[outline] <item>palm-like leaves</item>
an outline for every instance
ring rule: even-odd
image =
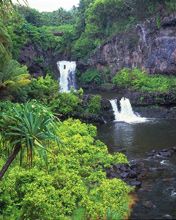
[[[32,165],[32,160],[35,147],[40,148],[40,152],[42,152],[42,154],[46,159],[46,154],[47,146],[49,145],[49,141],[59,141],[55,133],[57,126],[57,120],[51,112],[43,106],[34,102],[28,102],[30,103],[16,105],[8,111],[1,114],[0,125],[0,132],[2,136],[4,141],[7,142],[14,148],[20,145],[21,155],[26,149],[28,162]]]

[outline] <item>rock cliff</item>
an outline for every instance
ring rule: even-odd
[[[57,53],[51,49],[46,50],[40,47],[40,46],[33,43],[26,43],[22,48],[20,52],[19,59],[18,59],[20,63],[27,65],[28,68],[31,74],[37,77],[37,76],[46,75],[46,73],[50,72],[50,73],[54,74],[55,78],[58,78],[59,74],[59,72],[57,68],[57,61],[62,60],[64,55]]]
[[[144,69],[149,73],[154,74],[158,73],[161,74],[176,74],[176,13],[162,18],[154,18],[146,20],[144,23],[138,24],[130,30],[123,33],[118,34],[108,41],[106,42],[97,49],[94,54],[91,55],[88,62],[90,66],[95,66],[100,70],[108,66],[113,76],[117,71],[125,67],[130,68],[134,68],[136,67]]]

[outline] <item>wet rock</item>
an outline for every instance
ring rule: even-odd
[[[114,165],[110,168],[106,170],[107,176],[109,178],[120,178],[129,184],[129,185],[139,187],[142,185],[142,179],[146,174],[148,169],[144,168],[144,163],[141,161],[134,161],[133,160],[132,165],[124,164],[118,164]]]
[[[113,166],[115,168],[113,169],[119,170],[121,166],[120,164],[117,164]]]
[[[153,158],[168,158],[172,156],[175,151],[176,153],[176,147],[174,147],[167,149],[163,149],[159,151],[155,151],[155,150],[152,151],[147,154],[150,159]]]
[[[165,178],[164,177],[163,182],[171,182],[175,180],[175,178]]]
[[[157,208],[156,207],[151,201],[144,201],[143,204],[143,206],[149,209],[153,208]]]
[[[125,165],[121,165],[120,170],[122,171],[126,171],[129,165],[127,164],[123,164]]]
[[[128,177],[129,175],[129,173],[128,172],[124,172],[119,175],[124,179]]]
[[[132,186],[139,187],[143,184],[142,183],[141,181],[134,180],[132,181],[131,181],[128,183]]]
[[[176,146],[175,146],[171,148],[174,150],[172,151],[176,152]]]
[[[132,178],[136,178],[137,176],[137,172],[135,170],[131,170],[129,173],[129,177]]]
[[[171,215],[167,214],[162,217],[164,219],[173,219]]]
[[[108,67],[111,73],[110,77],[112,77],[121,69],[125,67],[131,68],[136,67],[143,69],[152,74],[156,73],[163,74],[176,74],[176,62],[175,64],[176,50],[175,23],[176,17],[175,13],[171,16],[163,13],[161,20],[162,25],[158,27],[156,20],[152,18],[136,26],[131,28],[128,32],[119,33],[110,39],[105,42],[93,53],[91,55],[87,62],[90,66],[94,66],[101,71]],[[167,19],[167,23],[165,22]]]
[[[163,157],[171,157],[172,153],[171,151],[164,151],[162,152],[163,151],[159,152],[159,155]]]
[[[138,176],[139,179],[143,179],[147,174],[148,169],[147,171],[147,169],[142,169],[144,170],[141,170],[140,174]]]

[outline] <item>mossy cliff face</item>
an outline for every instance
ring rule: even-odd
[[[51,72],[54,74],[55,78],[57,78],[59,73],[58,74],[57,64],[56,64],[58,60],[62,60],[63,56],[59,53],[55,53],[53,49],[50,49],[46,50],[38,45],[37,45],[33,43],[26,43],[22,48],[19,55],[19,62],[24,64],[28,66],[30,73],[34,75],[35,76],[44,76],[47,74],[45,73]]]
[[[98,48],[94,54],[92,54],[89,60],[89,65],[94,66],[100,70],[108,66],[111,72],[112,76],[118,71],[124,67],[133,68],[137,67],[145,70],[149,73],[153,74],[157,73],[162,74],[176,74],[176,13],[175,13],[167,17],[159,18],[155,18],[148,20],[141,24],[137,25],[130,30],[120,34],[118,34]]]

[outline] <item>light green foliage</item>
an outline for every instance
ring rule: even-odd
[[[119,218],[117,219],[123,219],[129,214],[129,193],[133,189],[126,185],[122,180],[116,179],[110,180],[106,178],[105,167],[109,167],[115,163],[127,163],[126,157],[121,154],[110,155],[105,145],[101,142],[94,139],[96,135],[96,128],[91,125],[86,125],[77,120],[70,119],[58,125],[57,132],[61,140],[59,148],[52,143],[48,149],[48,173],[46,173],[45,168],[40,161],[35,162],[35,167],[29,170],[22,167],[20,169],[17,165],[11,169],[6,177],[0,184],[0,206],[1,204],[0,217],[7,219],[42,219],[46,220],[55,219],[104,219],[109,211],[117,213]]]
[[[57,28],[55,27],[52,27],[54,31],[55,32],[57,32],[58,29],[58,31],[63,33],[63,36],[61,37],[57,37],[58,41],[58,45],[57,43],[56,48],[55,50],[65,54],[66,56],[66,53],[69,57],[70,56],[73,45],[73,42],[75,38],[74,32],[75,34],[75,29],[74,25],[68,24],[64,24],[66,25],[57,26]],[[54,29],[55,28],[55,31]]]
[[[116,86],[124,88],[130,88],[136,90],[150,92],[168,92],[176,87],[176,77],[171,77],[160,75],[149,75],[145,72],[138,69],[121,69],[123,70],[119,71],[113,79],[113,82]]]
[[[58,113],[65,115],[72,115],[79,110],[78,109],[78,108],[81,103],[81,98],[80,100],[79,95],[78,95],[73,92],[69,92],[71,93],[59,93],[58,97],[55,111]]]
[[[88,103],[87,110],[89,113],[94,114],[99,114],[99,113],[101,109],[101,96],[97,95],[95,95],[91,97]]]
[[[53,102],[58,98],[59,88],[58,81],[54,80],[50,75],[46,75],[46,77],[42,77],[42,76],[36,79],[34,77],[31,81],[31,85],[30,83],[29,88],[25,88],[28,90],[28,98],[31,99],[35,99],[43,103],[44,104],[48,105],[52,108],[55,103]]]
[[[110,1],[104,0],[95,0],[90,6],[87,10],[86,13],[87,17],[86,22],[87,22],[86,31],[89,34],[93,36],[101,38],[107,34],[112,25],[115,21],[120,18],[121,20],[123,10],[125,7],[125,5],[123,1],[121,0],[108,0]]]

